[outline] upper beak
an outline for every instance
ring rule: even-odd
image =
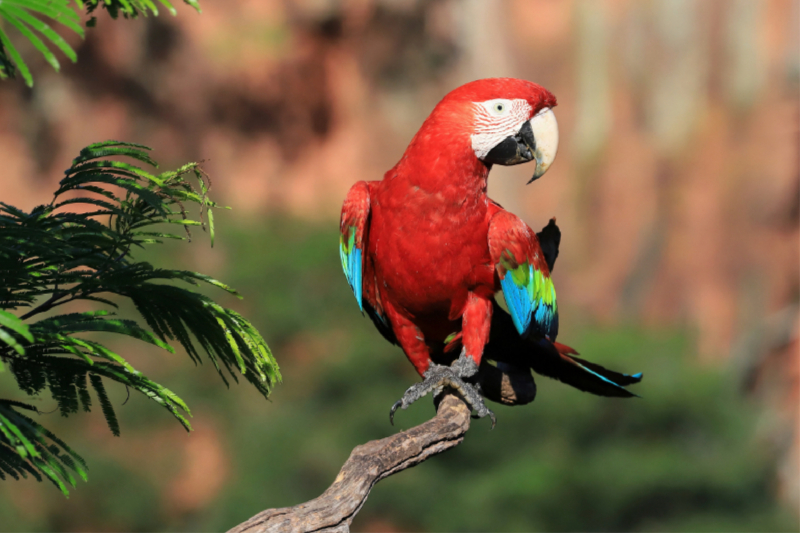
[[[524,122],[518,133],[505,139],[496,145],[483,159],[486,163],[506,165],[514,165],[536,160],[536,168],[533,177],[528,183],[542,176],[552,164],[558,148],[558,128],[555,116],[549,107],[541,111],[529,121]]]
[[[546,108],[541,111],[528,122],[531,126],[535,140],[534,157],[536,161],[536,169],[529,183],[541,177],[549,168],[553,162],[557,154],[559,138],[558,126],[557,121],[551,108]]]

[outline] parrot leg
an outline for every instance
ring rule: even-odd
[[[399,408],[406,409],[414,402],[432,392],[434,396],[440,395],[446,387],[450,387],[458,391],[466,402],[476,413],[478,418],[482,418],[488,415],[491,420],[493,429],[496,423],[496,418],[493,412],[484,405],[479,385],[470,383],[464,380],[477,374],[478,366],[472,358],[462,351],[458,359],[450,366],[431,364],[428,370],[423,374],[424,380],[409,387],[401,399],[394,404],[390,411],[390,421],[393,425],[393,418],[395,413]]]

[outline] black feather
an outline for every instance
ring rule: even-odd
[[[484,350],[485,358],[517,367],[528,367],[537,373],[557,380],[583,391],[602,396],[631,397],[637,396],[623,387],[641,381],[641,375],[628,375],[609,370],[597,364],[575,357],[571,354],[560,353],[554,344],[544,337],[532,336],[523,339],[517,332],[510,315],[495,302],[493,312],[490,339]]]
[[[537,235],[544,256],[549,269],[552,272],[554,265],[559,253],[559,249],[561,238],[561,234],[560,230],[556,224],[554,217],[548,223]]]
[[[368,302],[364,298],[363,303],[364,309],[378,330],[387,341],[394,345],[398,345],[397,339],[390,325],[386,322],[384,320]]]

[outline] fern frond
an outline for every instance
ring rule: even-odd
[[[22,392],[33,396],[48,390],[64,417],[99,406],[113,435],[120,435],[120,424],[106,388],[112,382],[142,394],[167,410],[189,431],[191,412],[183,400],[168,388],[147,378],[120,354],[90,336],[98,332],[127,336],[174,353],[173,340],[182,346],[195,364],[202,363],[204,351],[226,384],[242,376],[266,396],[281,378],[278,366],[264,339],[247,319],[189,287],[210,286],[240,297],[235,289],[210,276],[186,270],[160,268],[134,258],[134,252],[168,239],[187,239],[164,230],[167,225],[203,228],[213,235],[211,210],[219,206],[209,198],[208,179],[197,163],[189,163],[177,169],[157,174],[136,164],[156,165],[145,146],[111,140],[86,147],[67,170],[50,204],[39,206],[28,212],[0,202],[0,269],[5,283],[0,284],[0,363],[8,366]],[[76,482],[71,472],[84,472],[65,446],[43,430],[15,417],[13,426],[0,419],[1,444],[16,455],[0,452],[0,476],[18,479],[31,473],[38,479],[48,479],[65,491]],[[90,311],[53,313],[76,299],[97,303],[106,308]],[[110,313],[120,300],[131,301],[143,322]],[[57,443],[43,449],[40,437],[30,438],[29,433]],[[68,210],[82,203],[90,210],[78,213]],[[25,409],[25,405],[5,402],[7,409]],[[193,206],[200,211],[196,218],[189,214]],[[19,316],[6,310],[19,310]],[[106,157],[128,158],[122,161]]]
[[[80,24],[80,11],[84,9],[91,15],[99,6],[106,9],[112,18],[117,18],[120,13],[125,18],[136,18],[140,16],[159,15],[157,4],[151,0],[77,0],[74,4],[69,0],[1,0],[0,5],[0,22],[6,22],[33,45],[56,71],[60,70],[59,62],[49,45],[55,46],[73,63],[77,61],[77,54],[61,35],[44,20],[51,19],[84,38],[84,31]],[[29,87],[33,87],[33,78],[27,65],[9,38],[1,24],[0,26],[0,79],[15,78],[17,69]],[[172,15],[177,15],[177,11],[168,0],[159,0],[159,3],[169,10]],[[185,0],[183,1],[200,13],[200,8],[197,0]],[[86,26],[95,26],[95,20],[93,16]]]
[[[106,420],[110,430],[114,436],[120,436],[120,427],[114,410],[105,390],[101,377],[95,374],[90,375],[90,380],[99,400],[103,414]]]
[[[13,349],[20,355],[25,355],[25,350],[22,344],[17,340],[16,336],[21,337],[29,342],[33,342],[33,336],[30,332],[29,327],[16,316],[8,312],[0,310],[0,341]],[[0,362],[0,370],[2,370],[2,362]]]
[[[150,14],[157,16],[159,13],[157,6],[152,0],[82,0],[82,2],[87,8],[87,12],[91,13],[99,7],[106,9],[112,18],[117,18],[120,14],[125,18],[135,18],[141,15],[146,16]],[[159,3],[163,5],[173,16],[177,15],[177,11],[168,0],[159,0]],[[184,3],[194,8],[198,13],[201,11],[197,0],[184,0]]]
[[[40,35],[60,50],[74,63],[77,59],[77,55],[70,45],[41,18],[49,18],[61,24],[82,37],[84,33],[79,23],[79,17],[68,0],[4,0],[0,5],[0,18],[12,26],[36,48],[57,72],[60,68],[58,60],[45,42],[38,36]],[[13,77],[13,69],[8,69],[6,63],[12,63],[19,70],[28,86],[34,85],[30,71],[2,28],[0,28],[0,40],[3,46],[0,52],[0,64],[5,72]]]
[[[37,410],[32,406],[6,400],[0,400],[0,471],[16,479],[26,478],[29,473],[40,481],[43,476],[55,484],[64,494],[68,495],[67,484],[75,487],[76,481],[70,470],[77,473],[82,479],[87,480],[86,463],[82,458],[51,432],[27,416],[20,413],[17,409]]]
[[[50,317],[35,323],[31,326],[31,330],[36,334],[40,342],[45,341],[54,336],[60,340],[64,340],[67,334],[102,331],[116,333],[133,337],[174,353],[174,349],[169,345],[163,342],[150,332],[140,327],[135,321],[129,320],[109,318],[107,310],[94,312],[75,313]]]

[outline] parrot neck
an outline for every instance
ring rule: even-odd
[[[386,186],[411,189],[437,197],[450,203],[466,206],[477,200],[481,200],[486,196],[488,175],[490,168],[476,157],[470,145],[466,143],[463,150],[454,148],[454,143],[441,142],[434,136],[423,136],[418,134],[414,139],[397,165],[385,175]]]

